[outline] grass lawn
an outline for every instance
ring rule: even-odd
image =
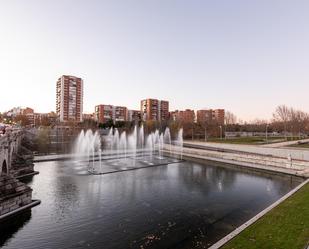
[[[267,249],[303,249],[309,245],[309,184],[305,184],[299,191],[272,210],[263,217],[242,232],[232,240],[222,247],[222,249],[256,249],[260,248]]]
[[[309,143],[306,143],[302,144],[297,144],[291,145],[288,147],[301,148],[308,148],[309,150]]]
[[[206,141],[211,142],[225,143],[234,144],[253,144],[251,145],[258,144],[265,144],[266,142],[266,141],[265,137],[238,137],[236,138],[223,139],[217,138],[210,138]],[[297,140],[300,138],[296,137],[294,138],[288,137],[288,139],[286,141],[284,137],[268,137],[268,143],[284,142],[287,141]]]

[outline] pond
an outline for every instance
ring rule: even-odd
[[[83,166],[79,167],[67,161],[36,162],[35,169],[41,173],[28,180],[28,184],[33,188],[33,198],[43,201],[40,205],[27,212],[0,226],[0,247],[10,249],[21,248],[25,249],[72,248],[111,248],[115,249],[136,248],[206,248],[274,202],[299,184],[302,179],[291,176],[237,169],[209,162],[201,163],[186,161],[134,170],[101,175],[90,175]]]

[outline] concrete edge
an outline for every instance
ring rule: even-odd
[[[39,171],[34,171],[28,174],[18,176],[14,177],[17,179],[21,179],[25,177],[33,176],[39,174]]]
[[[286,159],[286,157],[278,156],[270,154],[259,153],[257,152],[244,151],[239,149],[235,149],[220,147],[210,146],[198,144],[194,144],[189,142],[184,142],[184,148],[189,148],[213,151],[223,152],[228,153],[232,153],[250,155],[256,155],[268,157],[273,158]],[[292,160],[297,161],[304,162],[308,162],[308,160],[298,159],[293,158],[295,159]],[[254,145],[245,145],[251,147],[252,146],[257,147]],[[274,149],[284,149],[282,148],[271,148]],[[268,148],[266,147],[260,147],[266,149]],[[305,151],[307,150],[303,150],[301,151]]]
[[[224,237],[208,248],[209,249],[216,249],[220,248],[228,242],[239,234],[248,227],[254,223],[261,218],[270,211],[277,206],[287,199],[299,190],[308,183],[309,183],[309,179],[307,179],[295,188],[282,197],[278,200],[249,220]]]
[[[26,205],[12,211],[8,213],[4,214],[0,216],[0,222],[1,222],[11,217],[12,216],[16,215],[31,208],[40,204],[42,202],[39,200],[32,200],[32,202]]]
[[[202,155],[196,155],[187,153],[183,153],[183,158],[196,158],[204,160],[212,161],[230,164],[231,165],[235,165],[239,167],[255,169],[256,170],[261,170],[276,173],[280,173],[284,174],[297,176],[300,177],[307,178],[306,172],[303,170],[296,170],[288,168],[278,167],[274,167],[255,163],[251,163],[242,161],[232,160],[219,158],[206,156]],[[176,153],[175,153],[173,154],[178,154]]]
[[[129,171],[137,170],[142,169],[154,167],[164,166],[180,163],[184,161],[185,160],[180,160],[175,162],[163,163],[157,164],[138,167],[134,168],[130,168],[119,170],[112,171],[100,173],[94,173],[88,170],[88,172],[92,174],[93,175],[105,175],[109,174],[118,173]]]
[[[240,170],[246,172],[246,171],[260,173],[265,173],[273,175],[278,175],[294,177],[301,179],[303,181],[307,179],[307,177],[295,174],[284,172],[279,171],[275,171],[263,168],[249,167],[245,165],[239,165],[235,162],[224,162],[220,161],[201,158],[192,157],[184,156],[184,160],[200,163],[206,163],[208,162],[214,165],[214,166],[218,166],[228,168],[232,170]]]

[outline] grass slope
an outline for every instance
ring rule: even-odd
[[[255,223],[246,229],[224,246],[221,248],[226,249],[253,249],[257,248],[270,249],[303,249],[308,246],[309,238],[309,184],[305,184],[299,191],[272,210]]]

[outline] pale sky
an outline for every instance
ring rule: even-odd
[[[59,76],[66,74],[82,77],[84,81],[84,112],[93,112],[96,104],[124,105],[131,109],[139,109],[140,100],[147,97],[170,100],[170,109],[181,109],[224,108],[233,112],[241,119],[269,118],[277,105],[284,104],[309,111],[309,1],[287,0],[161,0],[107,0],[0,0],[0,112],[16,106],[32,107],[37,112],[47,112],[55,110],[56,94],[56,81]]]

